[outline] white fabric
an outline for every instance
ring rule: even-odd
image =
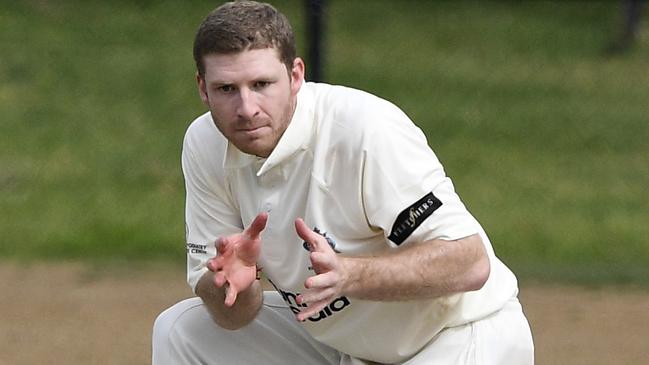
[[[274,292],[266,292],[264,305],[253,323],[237,331],[230,331],[219,328],[212,321],[200,298],[193,298],[180,302],[161,314],[156,320],[153,332],[153,365],[210,364],[256,364],[363,365],[372,363],[343,354],[314,340],[298,324],[278,294]],[[435,336],[417,355],[399,364],[408,365],[426,365],[430,364],[451,365],[531,365],[534,361],[531,334],[517,299],[512,299],[499,311],[481,320],[464,325],[445,329]]]
[[[394,104],[355,89],[306,82],[299,93],[297,109],[288,128],[269,157],[263,159],[241,153],[220,134],[208,112],[193,122],[186,133],[182,160],[187,192],[186,209],[188,268],[188,283],[194,288],[199,278],[206,272],[205,262],[216,254],[213,242],[217,237],[241,231],[261,211],[269,211],[269,221],[262,235],[262,253],[259,264],[294,312],[301,311],[294,297],[302,290],[305,279],[312,275],[308,255],[294,229],[294,220],[301,216],[310,227],[317,227],[335,239],[337,251],[349,254],[374,253],[433,238],[454,240],[477,233],[481,235],[491,261],[491,275],[482,290],[432,300],[375,302],[340,297],[318,314],[305,322],[304,327],[315,339],[351,356],[387,363],[394,363],[410,358],[444,328],[462,325],[496,312],[517,295],[516,278],[495,255],[488,237],[460,200],[437,158],[428,145],[424,134]],[[443,204],[424,220],[416,216],[423,210],[431,211],[432,196]],[[421,223],[411,234],[406,231],[414,221]],[[423,197],[426,205],[412,206]]]
[[[154,324],[153,335],[152,365],[221,364],[227,365],[250,364],[285,365],[290,364],[339,364],[340,358],[338,352],[313,340],[299,325],[278,294],[266,292],[262,309],[254,322],[242,329],[234,331],[222,329],[214,323],[200,298],[195,297],[180,302],[159,315]]]

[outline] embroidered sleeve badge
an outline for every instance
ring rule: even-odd
[[[397,217],[392,227],[391,232],[388,238],[397,245],[399,245],[405,241],[415,230],[426,219],[437,209],[442,206],[442,202],[430,192],[426,195],[400,213]]]

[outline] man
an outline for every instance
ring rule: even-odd
[[[289,22],[270,5],[243,1],[221,5],[202,22],[193,44],[199,94],[210,111],[193,121],[185,136],[182,160],[187,192],[186,203],[188,282],[198,297],[182,301],[159,315],[153,330],[153,363],[160,364],[532,364],[533,348],[529,327],[518,302],[516,277],[497,259],[483,229],[465,208],[421,131],[394,105],[372,95],[349,88],[304,82],[305,63],[295,55],[295,43]],[[260,270],[277,290],[263,293],[257,277]]]

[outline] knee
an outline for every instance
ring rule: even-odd
[[[161,364],[169,358],[170,349],[171,349],[170,335],[175,319],[173,315],[175,306],[167,309],[158,315],[154,322],[152,332],[152,364]]]
[[[153,324],[152,335],[152,359],[154,364],[163,363],[169,359],[175,348],[183,345],[176,342],[183,340],[186,335],[184,328],[187,327],[186,321],[191,319],[192,316],[187,314],[197,307],[202,306],[202,301],[198,298],[192,298],[180,302],[167,309],[158,315]],[[178,336],[179,332],[184,335]],[[189,325],[190,329],[193,326]]]
[[[173,307],[167,309],[158,315],[155,320],[153,324],[152,336],[152,340],[154,348],[165,339],[168,338],[169,333],[171,329],[172,325],[175,320],[171,314]]]

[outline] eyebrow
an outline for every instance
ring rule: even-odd
[[[236,83],[230,80],[222,79],[206,80],[208,79],[205,80],[208,85],[228,85]]]
[[[211,80],[206,82],[208,86],[218,86],[231,85],[235,85],[238,83],[233,81],[221,79],[214,79],[216,80]],[[247,81],[251,83],[262,81],[268,82],[272,82],[277,81],[277,77],[276,77],[269,75],[260,75],[251,79]]]

